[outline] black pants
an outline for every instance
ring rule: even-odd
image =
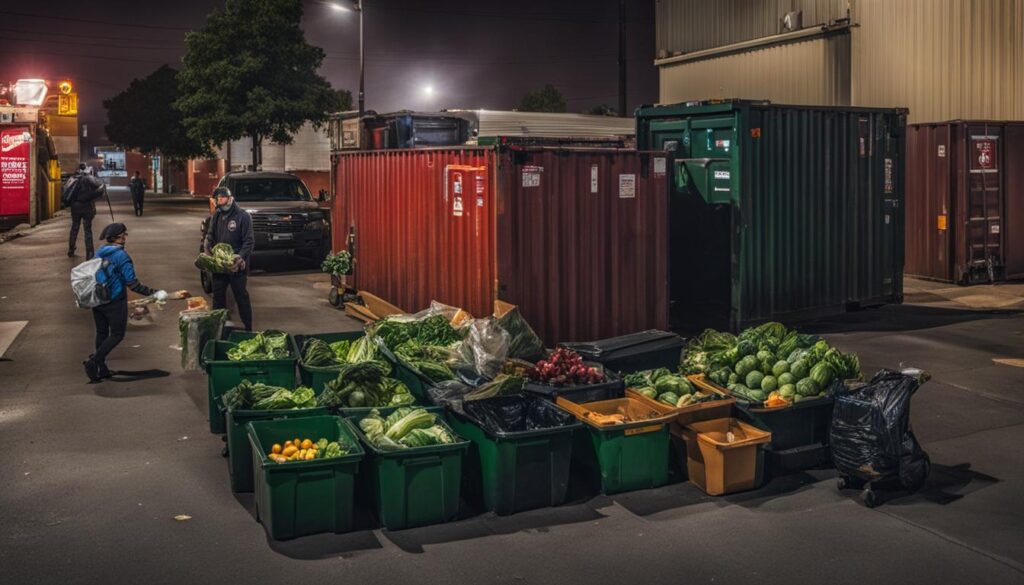
[[[132,194],[131,196],[136,216],[141,216],[143,213],[144,193],[137,194]]]
[[[247,290],[247,273],[244,271],[232,274],[222,274],[216,273],[212,274],[212,291],[214,302],[214,309],[226,308],[226,290],[230,286],[238,309],[239,315],[247,331],[252,331],[252,309],[249,294]]]
[[[94,320],[96,325],[96,339],[95,343],[96,349],[91,359],[98,364],[104,364],[107,356],[125,337],[128,317],[128,301],[126,295],[120,299],[92,308]]]
[[[86,255],[87,259],[91,259],[94,255],[94,241],[92,231],[92,223],[95,213],[83,213],[77,212],[72,207],[72,222],[69,239],[69,252],[74,252],[76,248],[80,224],[84,224],[84,235]]]

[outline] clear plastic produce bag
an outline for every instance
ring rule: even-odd
[[[227,316],[227,309],[218,309],[210,311],[182,311],[179,315],[179,326],[181,353],[181,364],[184,371],[200,371],[200,356],[207,341],[220,339]]]
[[[503,329],[493,317],[481,319],[475,319],[468,326],[465,338],[460,347],[461,356],[463,361],[471,366],[476,373],[489,380],[494,378],[501,370],[508,357],[510,337],[508,332]]]

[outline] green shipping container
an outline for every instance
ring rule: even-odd
[[[670,196],[670,321],[674,328],[693,330],[708,326],[735,330],[767,320],[795,321],[840,313],[852,308],[902,302],[904,253],[904,178],[906,110],[866,108],[774,105],[768,102],[732,101],[643,107],[637,110],[637,149],[669,151],[673,187]]]

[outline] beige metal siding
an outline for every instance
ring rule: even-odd
[[[307,122],[294,136],[292,144],[287,145],[284,150],[284,170],[289,172],[294,171],[330,171],[330,154],[331,146],[326,124],[318,129],[314,128],[312,124]]]
[[[849,105],[850,36],[846,33],[792,43],[772,46],[736,54],[660,67],[660,102],[666,104],[697,100],[724,98],[766,99],[779,103],[810,105]]]
[[[656,50],[664,49],[670,57],[676,51],[686,52],[707,49],[782,33],[781,20],[786,13],[792,11],[802,11],[803,27],[827,24],[847,17],[848,0],[656,0]]]
[[[897,106],[910,108],[909,121],[916,123],[960,119],[1024,119],[1024,0],[853,0],[853,21],[860,25],[852,31],[851,86],[852,104],[860,106]]]

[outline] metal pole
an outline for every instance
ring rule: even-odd
[[[363,7],[363,0],[357,0],[356,7],[359,13],[359,42],[360,76],[359,83],[358,106],[360,121],[365,114],[365,98],[364,75],[365,70],[364,51]]]
[[[619,75],[619,109],[618,113],[621,118],[627,116],[626,107],[627,107],[626,86],[626,48],[625,44],[626,30],[625,22],[626,20],[626,7],[625,0],[619,0],[619,51],[618,55]]]
[[[37,170],[38,160],[37,132],[38,122],[29,125],[30,138],[29,143],[29,206],[29,226],[35,226],[39,220],[39,206],[38,195],[39,187],[38,183],[39,179],[39,174]]]

